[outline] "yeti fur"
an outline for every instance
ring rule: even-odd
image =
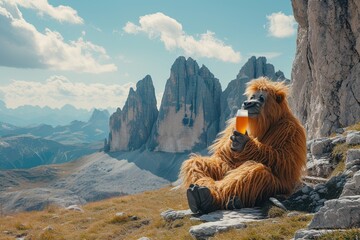
[[[216,204],[224,209],[231,198],[236,196],[240,198],[243,207],[252,207],[273,196],[280,194],[290,194],[300,181],[306,164],[306,138],[304,128],[291,112],[286,98],[288,89],[285,84],[271,81],[262,77],[248,83],[245,93],[248,98],[258,91],[267,91],[267,98],[257,118],[250,118],[247,132],[250,139],[241,152],[232,151],[230,138],[235,128],[235,119],[230,120],[225,130],[221,133],[210,148],[211,156],[192,155],[182,164],[180,175],[184,187],[188,188],[190,184],[195,184],[209,188]]]

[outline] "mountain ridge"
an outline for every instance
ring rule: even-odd
[[[118,151],[130,151],[141,149],[157,152],[184,153],[188,151],[201,151],[211,145],[218,133],[224,129],[228,119],[232,117],[245,99],[243,95],[247,82],[257,77],[264,76],[274,81],[281,81],[290,82],[279,69],[275,73],[275,67],[267,61],[266,57],[250,57],[240,70],[235,79],[229,82],[227,87],[223,92],[220,82],[204,64],[200,68],[196,61],[190,57],[187,59],[183,56],[179,56],[171,66],[170,75],[167,81],[159,110],[157,110],[154,89],[152,82],[147,86],[151,90],[151,94],[137,94],[141,87],[136,90],[130,89],[128,98],[122,110],[119,106],[116,112],[111,115],[109,124],[110,128],[109,141],[105,143],[104,149],[111,152]],[[147,125],[146,129],[153,129],[145,132],[145,136],[139,132],[144,121]],[[129,119],[129,102],[132,102],[131,115],[137,120]],[[145,109],[146,115],[152,117],[139,117]],[[147,75],[141,82],[151,76]],[[148,114],[152,110],[154,114]],[[148,101],[148,105],[143,103]],[[130,138],[135,140],[131,142]]]

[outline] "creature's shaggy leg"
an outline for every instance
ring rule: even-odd
[[[210,188],[214,185],[215,181],[221,180],[225,175],[228,171],[232,169],[230,165],[219,158],[209,157],[204,157],[197,155],[192,155],[189,159],[183,162],[180,173],[180,176],[182,180],[182,184],[184,188],[188,188],[192,184],[196,184],[202,186],[206,186]]]
[[[219,158],[209,157],[202,157],[197,155],[193,155],[190,159],[184,162],[181,168],[180,176],[183,182],[183,187],[189,187],[187,190],[187,196],[190,209],[195,213],[206,213],[217,210],[221,206],[214,200],[219,198],[217,188],[216,190],[215,181],[220,180],[223,178],[227,171],[231,170],[231,166],[227,163],[223,161]]]
[[[262,164],[252,161],[247,161],[236,169],[232,170],[225,176],[223,180],[217,182],[216,184],[219,194],[216,200],[223,208],[231,208],[230,203],[236,198],[240,201],[241,207],[251,207],[273,195],[278,187],[279,183],[275,176],[274,176],[269,168]]]

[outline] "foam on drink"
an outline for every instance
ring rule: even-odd
[[[246,131],[248,124],[248,111],[246,110],[240,109],[237,111],[236,118],[236,130],[241,133],[244,134],[246,133]]]

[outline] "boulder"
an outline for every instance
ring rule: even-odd
[[[349,145],[360,145],[360,132],[358,131],[354,132],[352,132],[348,133],[347,137],[346,138],[346,143]]]
[[[313,219],[307,228],[314,229],[335,229],[360,228],[360,195],[356,195],[354,196],[347,196],[332,200],[326,201],[324,206],[315,214]]]
[[[341,195],[341,197],[346,196],[360,195],[360,171],[357,171],[351,179],[347,181],[344,187],[343,191]]]
[[[191,235],[197,239],[206,239],[211,236],[219,232],[226,231],[230,229],[237,229],[246,227],[246,222],[259,221],[265,218],[261,211],[261,209],[257,208],[245,208],[237,210],[230,211],[224,210],[216,211],[205,215],[201,215],[198,219],[206,222],[201,224],[191,227],[189,231]]]
[[[360,170],[360,149],[349,149],[347,152],[347,156],[345,161],[346,173],[351,175],[352,174],[359,170]]]
[[[238,221],[236,220],[225,220],[223,221],[212,222],[208,222],[198,225],[192,226],[189,231],[190,234],[196,239],[207,239],[217,233],[226,231],[230,229],[237,229],[246,228],[246,224]]]
[[[186,210],[182,210],[176,211],[171,209],[166,211],[165,211],[160,214],[163,219],[167,221],[173,221],[177,219],[182,219],[186,216],[189,216],[193,214],[191,210],[190,209]]]
[[[181,219],[187,216],[194,216],[189,219],[204,222],[198,225],[192,226],[189,231],[192,236],[197,239],[206,239],[210,237],[219,232],[228,231],[226,230],[232,229],[245,228],[247,222],[260,221],[266,218],[260,208],[242,208],[244,209],[232,210],[233,211],[225,210],[221,210],[213,212],[196,217],[194,215],[190,209],[186,210],[180,210],[176,211],[171,209],[163,212],[160,215],[167,221],[173,221],[177,219]]]

